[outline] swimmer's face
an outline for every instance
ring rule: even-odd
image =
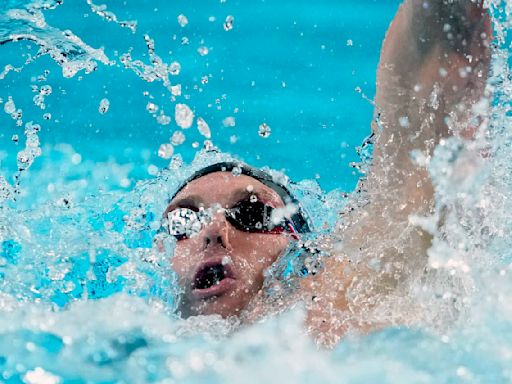
[[[183,316],[218,314],[224,317],[236,316],[245,308],[262,287],[264,271],[278,258],[288,245],[289,238],[286,234],[247,232],[236,228],[227,220],[223,210],[213,210],[213,220],[196,235],[178,240],[171,262],[172,267],[178,275],[180,285],[184,290],[180,309]],[[234,176],[231,172],[215,172],[204,176],[191,182],[178,193],[164,213],[164,217],[177,208],[187,208],[198,211],[201,207],[206,209],[217,206],[228,209],[234,207],[238,202],[258,201],[275,208],[282,208],[284,204],[280,196],[272,189],[253,178],[245,175]]]

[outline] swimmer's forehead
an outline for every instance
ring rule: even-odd
[[[255,195],[261,200],[276,207],[280,207],[284,206],[284,202],[277,192],[251,176],[243,175],[236,176],[229,172],[218,171],[208,174],[192,181],[185,186],[174,198],[171,202],[167,211],[183,202],[192,203],[198,205],[210,206],[217,203],[226,206],[232,205],[241,199],[246,198],[251,195]]]

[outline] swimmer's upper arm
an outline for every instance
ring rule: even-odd
[[[429,156],[440,139],[452,135],[471,137],[482,119],[474,119],[470,108],[483,96],[489,69],[490,55],[489,47],[492,36],[491,21],[481,1],[461,0],[408,0],[402,4],[388,31],[383,45],[378,69],[375,117],[372,128],[376,135],[374,161],[372,169],[373,185],[385,186],[387,194],[394,193],[406,206],[405,213],[427,210],[432,198],[432,191],[426,170],[413,163],[411,159],[411,151],[418,150]]]

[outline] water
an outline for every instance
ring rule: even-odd
[[[242,4],[233,1],[173,2],[127,1],[123,4],[85,1],[6,1],[0,7],[0,41],[23,39],[2,45],[1,65],[10,65],[1,73],[0,194],[0,367],[3,381],[35,383],[82,382],[304,382],[512,382],[512,335],[510,213],[510,148],[509,3],[491,1],[498,36],[491,84],[495,99],[488,131],[472,145],[451,138],[438,147],[429,167],[437,193],[437,216],[445,212],[445,233],[436,233],[435,218],[413,218],[434,236],[428,259],[438,272],[415,283],[379,306],[372,315],[393,324],[367,336],[350,335],[332,350],[319,349],[303,332],[304,309],[299,306],[265,322],[248,327],[217,317],[176,318],[174,311],[179,290],[165,255],[154,251],[153,245],[168,198],[183,180],[201,165],[231,157],[211,150],[217,147],[254,164],[285,170],[294,180],[303,180],[293,188],[315,220],[315,228],[332,227],[346,203],[343,191],[352,191],[360,174],[348,164],[370,157],[368,146],[354,150],[368,134],[373,106],[364,97],[374,95],[374,74],[383,34],[397,7],[398,1],[319,2],[307,3],[265,1]],[[403,317],[414,306],[417,316],[404,322]],[[485,161],[473,154],[484,149],[490,154]],[[202,147],[205,154],[187,165]]]

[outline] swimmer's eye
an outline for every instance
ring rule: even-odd
[[[189,238],[193,236],[201,231],[203,225],[197,212],[192,209],[188,208],[177,208],[167,213],[168,225],[168,230],[170,235],[175,236],[177,240],[181,240],[185,238]]]
[[[230,209],[226,210],[226,217],[231,224],[237,229],[249,232],[270,232],[276,228],[271,219],[272,215],[273,207],[253,198],[249,198],[249,199],[238,202]]]

